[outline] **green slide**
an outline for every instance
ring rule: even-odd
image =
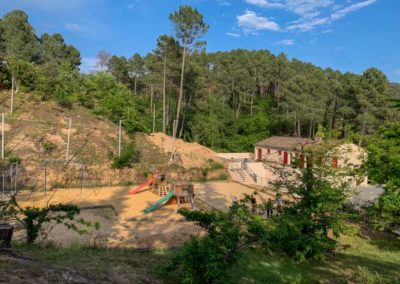
[[[167,201],[172,197],[175,195],[173,194],[175,193],[171,192],[169,193],[160,199],[150,206],[143,210],[145,213],[149,213],[159,208],[161,204]]]

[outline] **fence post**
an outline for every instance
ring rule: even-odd
[[[1,120],[1,134],[2,138],[1,143],[1,159],[4,159],[4,143],[5,139],[4,135],[5,131],[4,130],[4,113],[2,113],[1,116],[2,117]]]
[[[122,132],[122,120],[120,120],[119,123],[119,127],[118,140],[119,138],[118,143],[118,155],[120,158],[121,152],[121,148]]]
[[[18,164],[19,166],[18,161],[15,165],[15,183],[14,192],[16,195],[17,191],[18,177]]]
[[[67,143],[66,158],[66,162],[68,162],[69,158],[69,153],[70,143],[70,139],[71,129],[72,119],[70,118],[68,118],[69,121],[68,126],[68,130]]]
[[[3,197],[3,201],[5,201],[5,175],[3,171],[2,178],[2,189]]]
[[[45,168],[44,173],[44,191],[46,197],[46,193],[47,189],[46,187],[47,177],[47,163],[45,160],[44,164]]]
[[[80,176],[81,180],[81,186],[80,184],[81,188],[81,195],[83,192],[83,182],[84,184],[83,179],[84,168],[83,164],[81,164],[80,171],[81,178]]]

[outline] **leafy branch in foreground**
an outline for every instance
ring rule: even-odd
[[[201,238],[192,236],[191,241],[186,244],[174,259],[169,268],[170,270],[179,271],[183,277],[183,282],[188,283],[212,283],[224,277],[226,272],[226,268],[236,260],[241,250],[257,243],[262,244],[267,234],[265,221],[259,216],[251,213],[249,205],[250,196],[240,201],[238,204],[231,207],[228,213],[216,211],[209,212],[197,211],[192,212],[185,209],[180,209],[179,213],[183,215],[188,222],[193,222],[207,230],[207,235]]]
[[[97,231],[100,226],[98,222],[94,223],[87,221],[82,218],[76,218],[80,213],[80,209],[78,206],[69,204],[53,204],[43,208],[31,207],[21,208],[14,197],[12,197],[9,207],[7,209],[9,216],[13,216],[25,227],[27,236],[27,244],[33,244],[38,237],[44,232],[44,224],[54,222],[58,224],[62,224],[66,227],[80,234],[84,234],[88,232],[87,229],[93,226]]]

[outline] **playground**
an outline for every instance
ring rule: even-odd
[[[86,220],[99,222],[101,226],[98,231],[94,230],[84,235],[80,235],[68,230],[62,225],[56,225],[46,239],[63,245],[78,243],[93,244],[105,246],[144,247],[155,247],[159,248],[176,246],[188,239],[191,234],[202,232],[197,226],[187,223],[183,219],[176,211],[176,204],[165,205],[149,213],[145,213],[144,209],[157,202],[161,198],[149,191],[142,192],[134,196],[127,194],[133,187],[106,187],[96,191],[90,188],[78,189],[61,189],[45,193],[41,192],[28,193],[22,192],[18,195],[18,201],[21,206],[26,207],[30,206],[43,207],[47,204],[67,203],[77,205],[82,208],[80,216]]]
[[[204,233],[202,229],[193,224],[186,222],[182,216],[177,213],[178,207],[184,207],[190,209],[194,206],[198,209],[208,210],[212,209],[225,210],[231,205],[233,197],[241,198],[246,194],[252,194],[255,189],[233,182],[218,182],[200,183],[192,185],[181,182],[170,183],[163,179],[163,174],[156,173],[139,186],[105,187],[97,189],[87,188],[58,189],[46,192],[21,192],[16,196],[21,207],[33,206],[43,207],[49,204],[65,203],[78,205],[82,210],[80,216],[86,220],[101,223],[100,230],[91,229],[87,234],[80,235],[67,229],[62,225],[53,224],[46,240],[51,241],[64,246],[76,243],[109,247],[152,248],[161,248],[172,247],[181,245],[190,238],[192,234],[200,235]],[[265,193],[258,193],[257,200],[273,198],[273,194]],[[15,235],[16,239],[24,237],[23,230],[16,230]]]

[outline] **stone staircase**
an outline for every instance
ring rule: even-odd
[[[249,174],[246,170],[242,169],[240,169],[239,172],[240,175],[244,184],[254,184],[255,182],[254,180]]]

